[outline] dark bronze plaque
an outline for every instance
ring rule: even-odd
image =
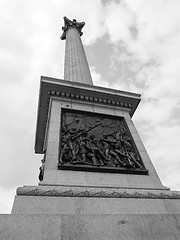
[[[86,171],[111,172],[119,173],[140,174],[147,174],[148,170],[146,169],[138,152],[134,142],[123,117],[112,117],[112,116],[73,110],[62,109],[60,143],[60,152],[58,168],[67,170]]]

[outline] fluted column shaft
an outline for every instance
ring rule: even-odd
[[[65,54],[64,73],[64,78],[65,80],[69,80],[74,82],[78,82],[86,84],[93,85],[93,84],[90,72],[89,67],[85,53],[81,39],[81,35],[83,34],[81,30],[85,24],[84,22],[77,22],[74,18],[73,22],[66,17],[64,17],[64,27],[62,27],[63,33],[61,37],[62,40],[66,40]]]
[[[66,41],[65,56],[64,75],[64,79],[73,81],[92,85],[93,84],[88,64],[84,49],[82,43],[79,32],[74,28],[71,28],[67,31],[66,36]]]

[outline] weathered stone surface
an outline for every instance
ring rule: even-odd
[[[69,171],[65,170],[47,169],[46,170],[44,176],[44,180],[40,183],[38,184],[43,185],[65,185],[76,186],[107,187],[134,188],[157,189],[165,189],[167,188],[163,186],[158,178],[150,172],[149,175],[145,175],[137,176],[139,175],[121,174],[104,173],[92,172]],[[57,156],[57,160],[58,162],[58,158]]]
[[[87,198],[77,197],[57,197],[35,196],[16,196],[15,199],[12,211],[12,214],[112,214],[110,215],[119,214],[168,214],[167,210],[163,202],[163,199],[148,199],[128,198],[124,198],[120,199],[116,198],[91,198],[85,197]],[[179,208],[180,206],[180,199],[179,201]]]
[[[111,240],[151,240],[149,239],[158,240],[179,240],[180,236],[180,214],[175,214],[171,215],[167,214],[137,214],[133,215],[115,214],[114,215],[108,214],[82,214],[84,215],[64,214],[60,215],[54,214],[50,215],[26,214],[21,215],[17,214],[15,215],[0,215],[0,239],[6,239],[10,240],[15,239],[22,240],[26,239],[31,240],[41,240],[39,239],[48,240],[72,240]]]

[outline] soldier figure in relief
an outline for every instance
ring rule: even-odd
[[[108,160],[111,161],[111,158],[114,157],[120,165],[124,167],[126,164],[122,161],[121,160],[117,153],[114,151],[113,146],[114,145],[116,144],[116,141],[108,139],[108,137],[111,135],[109,134],[107,135],[103,135],[103,137],[100,141],[103,143],[105,151],[105,155]]]
[[[93,154],[93,158],[94,160],[95,166],[101,166],[105,165],[105,161],[107,161],[106,157],[105,156],[101,150],[97,140],[94,135],[90,135],[88,143],[89,153],[89,154]]]
[[[123,157],[126,162],[126,167],[131,168],[142,168],[142,166],[136,159],[136,154],[134,153],[132,145],[131,140],[125,133],[125,131],[121,131],[116,133],[116,140],[117,140],[115,148],[116,148],[115,151],[117,153],[122,157]]]

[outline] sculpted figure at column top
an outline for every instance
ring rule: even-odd
[[[81,31],[85,24],[85,22],[77,22],[76,19],[72,19],[74,20],[72,21],[66,17],[64,17],[64,27],[62,27],[63,33],[61,37],[61,40],[65,40],[66,38],[66,34],[67,30],[71,28],[76,28],[79,32],[81,37],[83,34],[83,32]]]

